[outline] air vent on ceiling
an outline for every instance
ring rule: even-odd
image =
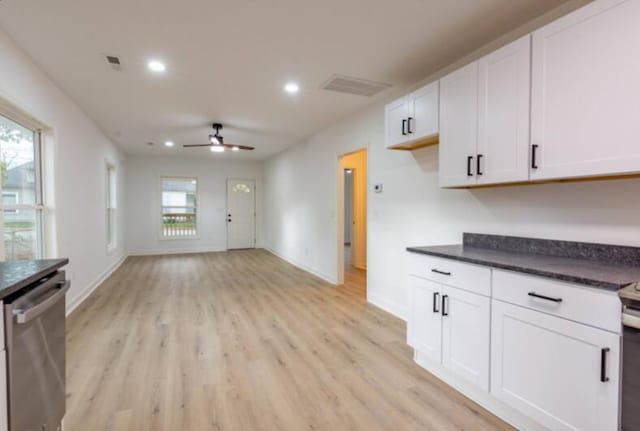
[[[115,56],[106,56],[106,59],[109,64],[112,68],[116,70],[120,70],[121,67],[121,63],[119,58]]]
[[[334,75],[320,87],[323,89],[333,91],[368,97],[373,96],[392,86],[389,84],[383,83],[357,78],[340,75]]]

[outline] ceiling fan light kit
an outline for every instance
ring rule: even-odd
[[[224,137],[219,133],[223,129],[223,125],[219,123],[213,123],[212,127],[215,131],[215,133],[209,135],[209,144],[202,144],[182,145],[186,148],[191,147],[211,147],[211,152],[224,152],[228,148],[234,152],[241,150],[254,150],[254,147],[249,146],[226,144],[224,142]]]

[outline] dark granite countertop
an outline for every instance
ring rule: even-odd
[[[0,262],[0,300],[13,293],[37,281],[41,278],[68,264],[68,259],[62,259],[33,260],[23,261],[16,261]]]
[[[418,253],[534,275],[615,291],[640,281],[640,248],[621,246],[535,239],[476,234],[465,234],[464,244],[420,247],[407,247],[408,251]]]

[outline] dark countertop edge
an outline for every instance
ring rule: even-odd
[[[414,247],[408,247],[405,249],[409,252],[433,256],[447,259],[460,261],[489,267],[517,272],[544,277],[556,280],[578,284],[607,290],[615,292],[629,285],[624,283],[624,285],[604,282],[600,280],[588,279],[561,273],[528,268],[519,266],[499,263],[485,260],[453,255]]]
[[[1,300],[14,293],[30,285],[39,280],[45,276],[55,271],[69,263],[69,258],[62,258],[60,259],[51,259],[52,263],[44,269],[35,273],[32,275],[23,279],[7,288],[0,290],[0,300]]]

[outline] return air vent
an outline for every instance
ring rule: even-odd
[[[372,81],[340,75],[334,75],[320,87],[327,90],[356,95],[370,97],[375,95],[392,86],[389,84]]]
[[[121,70],[121,63],[119,58],[115,56],[106,56],[106,59],[109,65],[115,70]]]

